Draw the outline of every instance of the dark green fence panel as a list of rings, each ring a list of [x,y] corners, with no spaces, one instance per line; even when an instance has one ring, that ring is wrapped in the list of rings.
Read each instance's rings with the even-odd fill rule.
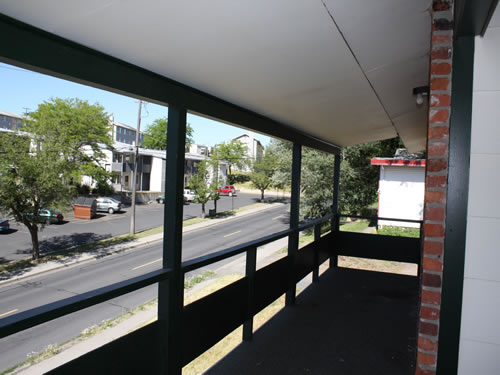
[[[52,375],[64,375],[68,374],[75,375],[97,375],[101,374],[105,375],[116,374],[160,374],[160,357],[159,326],[159,322],[154,322],[107,344],[46,373]]]
[[[420,264],[420,238],[414,238],[402,237],[346,232],[337,232],[332,238],[331,242],[333,250],[336,255],[341,255],[366,258],[413,263]]]
[[[243,323],[247,317],[247,300],[248,292],[247,279],[243,278],[203,298],[188,305],[184,308],[183,319],[183,365],[187,364],[212,346]]]

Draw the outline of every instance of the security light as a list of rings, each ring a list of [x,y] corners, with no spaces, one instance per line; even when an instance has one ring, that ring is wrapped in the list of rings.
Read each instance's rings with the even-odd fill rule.
[[[427,86],[419,86],[421,87],[417,87],[413,88],[413,95],[416,96],[416,102],[417,106],[421,106],[424,102],[424,100],[423,96],[427,96],[429,92],[429,87]]]

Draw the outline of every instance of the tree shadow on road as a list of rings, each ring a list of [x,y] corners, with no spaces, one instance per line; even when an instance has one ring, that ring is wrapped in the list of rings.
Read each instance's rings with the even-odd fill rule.
[[[132,241],[134,236],[123,236],[111,238],[111,234],[101,235],[90,233],[76,233],[70,235],[53,237],[40,243],[40,253],[41,257],[39,261],[33,261],[31,258],[31,248],[17,251],[18,254],[25,254],[26,258],[14,261],[10,261],[0,257],[0,281],[18,277],[29,271],[38,265],[49,261],[64,264],[69,264],[83,253],[87,253],[99,258],[109,255],[108,247]]]
[[[111,234],[106,234],[104,235],[92,233],[73,233],[68,235],[64,235],[56,236],[40,241],[40,255],[43,256],[50,253],[63,250],[68,249],[72,247],[83,245],[96,242],[111,237]],[[29,256],[33,253],[31,247],[26,249],[16,251],[16,254],[23,254]]]

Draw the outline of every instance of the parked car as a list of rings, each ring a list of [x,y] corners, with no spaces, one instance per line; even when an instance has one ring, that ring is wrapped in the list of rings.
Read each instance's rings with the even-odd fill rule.
[[[44,208],[40,209],[39,214],[36,218],[35,221],[39,223],[51,224],[55,224],[53,223],[59,224],[63,222],[64,218],[64,217],[60,212],[49,209]],[[26,216],[30,218],[33,217],[33,213],[26,213]]]
[[[97,207],[97,211],[107,212],[111,214],[118,212],[121,210],[122,206],[121,202],[118,201],[112,198],[106,197],[101,197],[96,199]]]
[[[162,204],[166,203],[165,202],[165,196],[158,196],[156,199],[157,203]],[[187,204],[188,202],[186,195],[185,193],[184,195],[184,204]]]
[[[235,185],[225,185],[220,187],[216,190],[221,194],[222,194],[230,196],[236,196],[236,190],[234,186]]]
[[[9,224],[9,220],[5,218],[4,219],[0,219],[0,232],[7,231],[8,231],[10,227]]]
[[[196,195],[195,191],[187,189],[184,189],[184,193],[185,201],[190,202],[194,201],[195,197],[196,199]]]

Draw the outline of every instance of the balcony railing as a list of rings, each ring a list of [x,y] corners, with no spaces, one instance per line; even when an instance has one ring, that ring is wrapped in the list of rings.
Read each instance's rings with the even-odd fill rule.
[[[313,271],[313,281],[318,281],[319,265],[340,255],[414,263],[420,266],[420,239],[335,231],[321,236],[321,226],[333,219],[332,214],[301,225],[298,229],[289,229],[252,241],[191,260],[182,263],[182,273],[186,273],[240,254],[246,253],[246,272],[245,277],[207,296],[184,307],[182,319],[182,356],[182,364],[187,364],[243,323],[243,340],[251,340],[253,331],[253,317],[287,291],[292,283],[296,283]],[[160,321],[156,321],[108,344],[51,371],[50,374],[69,373],[105,373],[111,371],[118,373],[159,373],[161,366],[162,329]],[[13,315],[0,321],[0,338],[4,337],[159,282],[169,279],[172,270],[162,269],[141,276]],[[294,258],[286,257],[260,269],[256,270],[256,255],[259,247],[310,228],[314,229],[314,241],[301,249]],[[120,361],[114,360],[118,354]],[[372,217],[362,217],[368,219],[377,219]]]

